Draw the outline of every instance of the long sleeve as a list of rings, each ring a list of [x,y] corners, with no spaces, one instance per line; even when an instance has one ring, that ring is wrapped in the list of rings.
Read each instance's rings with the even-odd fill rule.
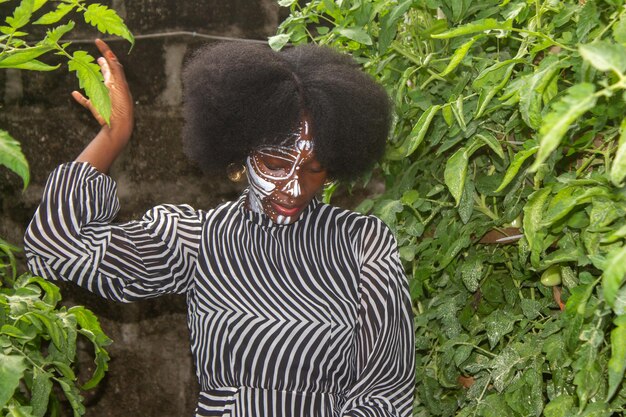
[[[355,417],[407,417],[411,415],[414,394],[415,358],[413,320],[407,282],[398,255],[395,239],[387,227],[377,218],[369,217],[361,233],[361,281],[360,286],[361,298],[356,341],[356,382],[349,393],[341,415]]]
[[[32,272],[48,279],[71,281],[107,299],[128,302],[168,293],[183,293],[189,285],[194,272],[202,227],[201,213],[188,206],[160,205],[147,212],[141,220],[120,224],[110,224],[119,209],[115,182],[109,177],[100,173],[88,164],[76,162],[62,165],[52,172],[48,180],[41,203],[26,232],[24,240],[28,265]]]

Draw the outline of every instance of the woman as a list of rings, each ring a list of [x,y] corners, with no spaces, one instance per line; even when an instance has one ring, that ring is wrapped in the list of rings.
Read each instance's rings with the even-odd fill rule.
[[[113,102],[110,128],[82,95],[74,91],[76,100],[92,111],[103,128],[73,163],[62,165],[51,174],[42,201],[24,237],[31,271],[51,279],[69,280],[108,299],[127,302],[169,293],[186,294],[191,345],[201,389],[196,416],[410,416],[413,397],[414,353],[410,300],[393,236],[379,219],[323,204],[314,198],[328,178],[350,179],[368,169],[382,153],[389,126],[389,104],[385,92],[358,69],[351,59],[325,48],[304,45],[279,53],[262,46],[219,44],[205,48],[193,57],[185,72],[185,148],[188,155],[210,173],[236,163],[245,165],[250,186],[238,200],[204,212],[187,206],[160,205],[147,212],[141,220],[122,224],[111,223],[118,209],[115,182],[105,174],[131,137],[133,118],[132,101],[121,65],[105,43],[96,41],[103,56],[99,61]]]

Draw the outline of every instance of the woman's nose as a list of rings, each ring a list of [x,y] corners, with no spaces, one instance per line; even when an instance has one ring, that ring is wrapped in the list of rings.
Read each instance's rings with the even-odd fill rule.
[[[292,178],[287,181],[281,189],[284,193],[294,198],[300,197],[301,193],[301,189],[299,179],[296,173]]]

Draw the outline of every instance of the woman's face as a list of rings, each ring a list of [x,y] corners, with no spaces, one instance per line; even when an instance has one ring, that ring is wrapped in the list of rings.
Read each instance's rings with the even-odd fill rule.
[[[278,224],[290,224],[297,220],[302,212],[321,189],[327,178],[326,171],[315,157],[312,140],[309,133],[308,123],[304,122],[302,128],[280,146],[267,146],[256,149],[247,159],[247,172],[251,191],[248,203],[251,210],[264,213],[274,222]]]

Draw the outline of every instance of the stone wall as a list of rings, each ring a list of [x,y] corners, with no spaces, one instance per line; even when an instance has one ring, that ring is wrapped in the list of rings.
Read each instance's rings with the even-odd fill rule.
[[[136,125],[132,142],[112,168],[111,175],[117,180],[122,208],[118,219],[122,221],[137,217],[157,203],[188,203],[198,208],[207,208],[236,197],[241,187],[230,183],[224,178],[206,178],[185,160],[181,151],[181,66],[190,53],[209,40],[182,34],[164,35],[168,33],[185,31],[236,38],[264,40],[274,32],[282,16],[274,0],[186,0],[115,0],[101,2],[117,9],[138,39],[129,55],[126,41],[111,40],[110,44],[123,63],[134,97],[136,109]],[[69,305],[82,304],[93,310],[100,318],[105,331],[114,341],[109,350],[112,358],[109,373],[99,388],[87,395],[87,416],[109,417],[130,415],[163,417],[191,416],[195,407],[198,388],[189,351],[184,297],[169,296],[134,304],[117,304],[104,301],[72,285],[62,285],[63,301]],[[19,179],[0,166],[0,237],[20,244],[24,230],[40,199],[48,173],[60,163],[74,159],[99,129],[89,113],[74,102],[69,93],[78,87],[76,77],[64,68],[51,73],[35,73],[5,70],[0,71],[0,127],[20,140],[31,167],[32,181],[28,189],[22,193]],[[96,33],[81,25],[71,36],[78,39],[92,39]],[[81,353],[83,367],[90,367],[89,353]],[[96,49],[89,43],[76,43],[94,54]]]

